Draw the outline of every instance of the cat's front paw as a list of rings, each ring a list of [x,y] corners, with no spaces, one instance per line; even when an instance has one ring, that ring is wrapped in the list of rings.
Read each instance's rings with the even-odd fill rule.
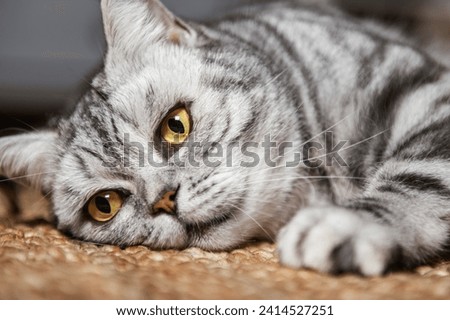
[[[296,268],[303,267],[336,274],[345,273],[358,273],[368,276],[380,275],[386,272],[393,259],[398,248],[391,229],[359,215],[358,213],[345,208],[332,206],[328,207],[307,208],[302,210],[281,230],[278,240],[278,247],[281,263],[288,266]]]

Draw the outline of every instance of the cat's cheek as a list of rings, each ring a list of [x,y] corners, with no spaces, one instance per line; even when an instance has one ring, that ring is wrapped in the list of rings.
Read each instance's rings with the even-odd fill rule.
[[[218,205],[218,201],[205,201],[205,198],[197,196],[188,192],[184,192],[181,190],[177,197],[177,213],[179,220],[186,224],[199,224],[206,222],[210,222],[213,217],[211,213],[211,208],[209,204],[214,203]]]
[[[151,248],[158,249],[182,249],[187,247],[189,239],[185,229],[182,225],[176,218],[169,215],[160,215],[154,219],[152,225],[148,228],[146,228],[148,231],[146,235],[146,240],[142,244]]]

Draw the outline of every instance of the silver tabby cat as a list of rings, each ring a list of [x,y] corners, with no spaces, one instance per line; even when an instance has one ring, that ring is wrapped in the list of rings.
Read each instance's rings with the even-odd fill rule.
[[[207,25],[185,22],[175,17],[157,0],[101,0],[108,50],[103,69],[94,79],[91,87],[70,116],[60,119],[55,129],[0,139],[0,173],[7,177],[26,176],[30,185],[50,194],[58,228],[78,239],[121,246],[142,245],[155,249],[198,247],[210,250],[228,250],[258,239],[277,241],[281,262],[287,266],[312,268],[323,272],[379,275],[399,267],[408,268],[442,258],[448,253],[450,234],[450,72],[445,66],[418,49],[398,33],[373,23],[351,17],[333,6],[295,1],[278,1],[248,6],[235,15]],[[196,165],[186,159],[205,158]]]

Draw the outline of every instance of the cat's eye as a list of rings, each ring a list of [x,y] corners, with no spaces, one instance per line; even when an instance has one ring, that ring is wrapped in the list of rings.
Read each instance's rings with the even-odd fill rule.
[[[104,191],[99,193],[98,193],[89,200],[87,207],[87,211],[91,217],[95,220],[99,222],[105,222],[109,221],[114,218],[121,209],[124,202],[124,198],[122,194],[118,192],[114,191]]]
[[[179,107],[174,110],[168,114],[162,123],[161,130],[161,135],[163,139],[167,142],[172,145],[179,145],[185,142],[190,134],[191,128],[191,121],[190,116],[188,110],[184,107]]]

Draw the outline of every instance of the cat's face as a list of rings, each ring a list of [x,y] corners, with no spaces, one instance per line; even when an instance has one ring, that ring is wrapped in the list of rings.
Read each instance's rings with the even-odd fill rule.
[[[253,60],[231,62],[235,57],[215,45],[201,46],[200,36],[192,29],[172,16],[156,1],[111,1],[102,1],[108,47],[104,70],[93,81],[93,89],[86,93],[71,117],[60,123],[58,132],[28,138],[29,148],[46,160],[37,170],[49,172],[41,182],[46,190],[51,191],[54,211],[60,228],[83,240],[124,245],[142,244],[155,248],[179,248],[194,246],[210,249],[230,248],[254,237],[271,238],[289,215],[278,211],[296,210],[289,206],[294,190],[291,177],[296,168],[270,167],[264,159],[267,155],[262,143],[270,133],[275,142],[295,140],[297,127],[296,112],[283,111],[270,99],[277,94],[271,92]],[[243,142],[256,144],[251,148],[245,147],[259,157],[259,162],[242,152]],[[5,161],[3,171],[22,172],[25,165],[14,171]],[[272,150],[272,157],[277,165],[281,162],[276,151]],[[37,146],[30,145],[37,140],[48,140]],[[9,149],[14,144],[10,138]]]

